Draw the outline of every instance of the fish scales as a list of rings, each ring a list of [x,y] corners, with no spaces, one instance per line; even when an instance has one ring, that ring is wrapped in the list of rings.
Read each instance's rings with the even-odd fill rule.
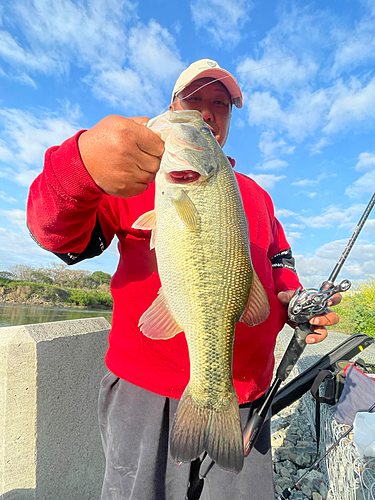
[[[231,166],[219,145],[203,121],[200,113],[193,111],[168,112],[153,120],[150,127],[165,140],[165,151],[157,177],[154,215],[146,215],[135,222],[134,227],[154,229],[152,240],[155,247],[162,288],[156,300],[140,319],[141,329],[146,335],[156,338],[169,338],[181,331],[185,331],[190,359],[190,381],[181,399],[171,434],[171,452],[177,462],[193,460],[205,450],[221,467],[238,472],[243,466],[243,446],[238,404],[232,377],[232,358],[235,326],[246,309],[253,282],[257,282],[255,304],[260,303],[264,310],[256,312],[258,319],[265,320],[268,314],[268,300],[252,268],[249,247],[248,227],[237,182]],[[165,305],[164,315],[160,313],[160,303]],[[255,311],[259,305],[251,305]]]

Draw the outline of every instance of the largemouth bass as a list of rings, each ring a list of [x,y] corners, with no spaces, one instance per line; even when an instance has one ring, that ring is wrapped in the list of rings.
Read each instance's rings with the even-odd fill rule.
[[[152,230],[151,248],[155,247],[159,273],[162,286],[155,301],[140,319],[141,332],[152,339],[168,339],[184,330],[187,339],[190,362],[190,380],[181,398],[171,432],[170,449],[175,462],[187,462],[197,458],[204,450],[222,468],[239,473],[243,466],[244,454],[238,399],[233,385],[232,368],[233,343],[236,323],[242,321],[251,326],[263,322],[269,315],[269,305],[266,293],[252,267],[249,246],[248,226],[237,182],[229,161],[199,112],[189,111],[169,111],[150,121],[148,126],[165,141],[165,150],[156,179],[155,210],[143,214],[132,227]]]

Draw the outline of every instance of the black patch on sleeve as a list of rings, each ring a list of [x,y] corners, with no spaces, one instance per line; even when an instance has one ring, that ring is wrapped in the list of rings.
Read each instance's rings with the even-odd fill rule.
[[[295,273],[297,274],[295,267],[295,260],[292,255],[292,251],[291,248],[289,248],[285,250],[278,253],[270,259],[273,268],[285,268],[289,269]]]
[[[95,226],[92,232],[89,243],[83,252],[79,253],[74,252],[64,253],[51,252],[62,260],[68,265],[72,265],[82,261],[89,258],[92,258],[101,254],[108,246],[102,231],[98,217],[97,216]],[[28,227],[31,238],[42,248],[46,250],[37,240],[32,233]]]
[[[72,265],[82,261],[86,259],[92,258],[101,254],[108,246],[102,231],[98,217],[97,217],[95,226],[91,234],[90,240],[87,246],[83,252],[79,253],[74,252],[62,253],[52,252],[67,264]]]

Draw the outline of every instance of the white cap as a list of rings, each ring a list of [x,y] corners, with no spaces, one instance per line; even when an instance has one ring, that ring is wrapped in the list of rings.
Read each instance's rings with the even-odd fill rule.
[[[176,97],[175,96],[194,81],[201,78],[210,77],[219,81],[226,87],[231,97],[232,102],[236,107],[241,108],[242,106],[242,94],[239,86],[236,80],[231,73],[221,68],[217,62],[209,59],[202,59],[193,63],[181,73],[175,84],[172,95],[172,103]]]

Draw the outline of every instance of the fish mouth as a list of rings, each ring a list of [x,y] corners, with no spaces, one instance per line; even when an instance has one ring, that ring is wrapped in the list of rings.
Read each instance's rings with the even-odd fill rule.
[[[186,184],[194,182],[198,180],[201,176],[198,172],[191,170],[183,170],[179,171],[173,171],[166,173],[166,177],[170,182],[180,184]]]

